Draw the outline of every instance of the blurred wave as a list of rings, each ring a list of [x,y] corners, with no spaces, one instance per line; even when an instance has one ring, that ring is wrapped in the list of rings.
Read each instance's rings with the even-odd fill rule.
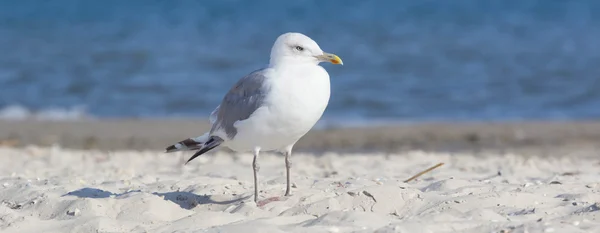
[[[323,119],[370,120],[390,119],[408,120],[583,119],[600,117],[600,44],[600,2],[591,0],[565,1],[523,0],[484,1],[470,0],[444,1],[417,0],[377,1],[175,1],[127,1],[56,0],[52,1],[0,1],[0,110],[20,106],[34,112],[50,108],[69,109],[75,106],[87,106],[86,114],[101,117],[206,117],[234,82],[248,72],[266,64],[272,43],[280,33],[299,30],[315,39],[323,49],[340,55],[344,60],[344,67],[325,65],[332,78],[332,99]]]
[[[68,108],[47,108],[33,111],[22,106],[16,105],[12,105],[0,109],[0,119],[7,120],[56,120],[60,121],[67,120],[75,120],[92,119],[93,117],[87,114],[85,107],[79,106]]]

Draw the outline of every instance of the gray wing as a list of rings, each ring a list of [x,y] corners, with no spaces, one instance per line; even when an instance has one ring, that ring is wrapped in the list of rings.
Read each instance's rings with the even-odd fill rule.
[[[229,91],[225,96],[219,106],[215,111],[216,117],[215,122],[211,130],[211,134],[218,129],[223,129],[229,139],[233,139],[237,133],[237,129],[233,126],[235,122],[249,118],[251,114],[255,112],[258,108],[262,106],[266,95],[269,90],[264,84],[266,78],[265,73],[266,69],[262,69],[255,71],[240,79]]]
[[[209,121],[212,125],[213,124],[216,122],[218,112],[219,112],[220,105],[216,107],[211,113],[209,117]]]

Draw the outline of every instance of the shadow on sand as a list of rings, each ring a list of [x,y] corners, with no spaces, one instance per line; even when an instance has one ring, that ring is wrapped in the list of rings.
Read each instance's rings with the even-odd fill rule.
[[[193,193],[189,192],[176,191],[174,192],[169,192],[161,193],[155,192],[151,194],[161,197],[165,200],[170,201],[178,205],[182,208],[187,209],[192,209],[199,205],[211,204],[224,205],[232,204],[234,203],[243,201],[250,198],[250,196],[241,197],[230,200],[222,201],[218,201],[212,200],[210,195],[197,195]],[[111,197],[118,198],[127,194],[134,193],[143,193],[139,190],[128,191],[123,193],[115,193],[99,189],[93,188],[81,188],[83,189],[75,190],[61,196],[73,196],[81,198],[107,198]]]

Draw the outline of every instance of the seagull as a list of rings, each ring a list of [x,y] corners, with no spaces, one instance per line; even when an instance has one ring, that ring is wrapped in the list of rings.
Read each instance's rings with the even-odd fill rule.
[[[268,66],[254,71],[243,77],[227,92],[219,106],[210,114],[209,121],[212,126],[210,131],[198,137],[185,139],[166,148],[167,153],[178,151],[197,150],[186,163],[207,152],[220,146],[224,146],[238,152],[253,152],[254,194],[254,202],[258,200],[258,173],[260,169],[258,159],[260,151],[275,151],[285,154],[286,178],[286,187],[285,196],[291,196],[290,183],[290,170],[292,166],[291,156],[294,145],[302,137],[314,126],[321,117],[327,107],[330,96],[330,80],[328,72],[318,63],[325,62],[344,65],[342,61],[337,55],[323,52],[317,43],[306,35],[300,33],[290,32],[279,36],[272,47]]]

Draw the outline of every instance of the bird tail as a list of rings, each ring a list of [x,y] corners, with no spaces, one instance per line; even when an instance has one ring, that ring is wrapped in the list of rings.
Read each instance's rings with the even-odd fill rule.
[[[209,140],[209,135],[210,134],[206,133],[204,135],[194,138],[190,138],[186,139],[167,147],[165,151],[167,153],[175,152],[177,151],[192,150],[196,150],[201,149],[204,144]]]
[[[222,144],[224,140],[217,136],[209,136],[207,132],[206,134],[195,138],[189,138],[179,142],[166,148],[166,153],[178,151],[189,150],[198,150],[186,163],[188,163],[197,157],[217,147]]]

